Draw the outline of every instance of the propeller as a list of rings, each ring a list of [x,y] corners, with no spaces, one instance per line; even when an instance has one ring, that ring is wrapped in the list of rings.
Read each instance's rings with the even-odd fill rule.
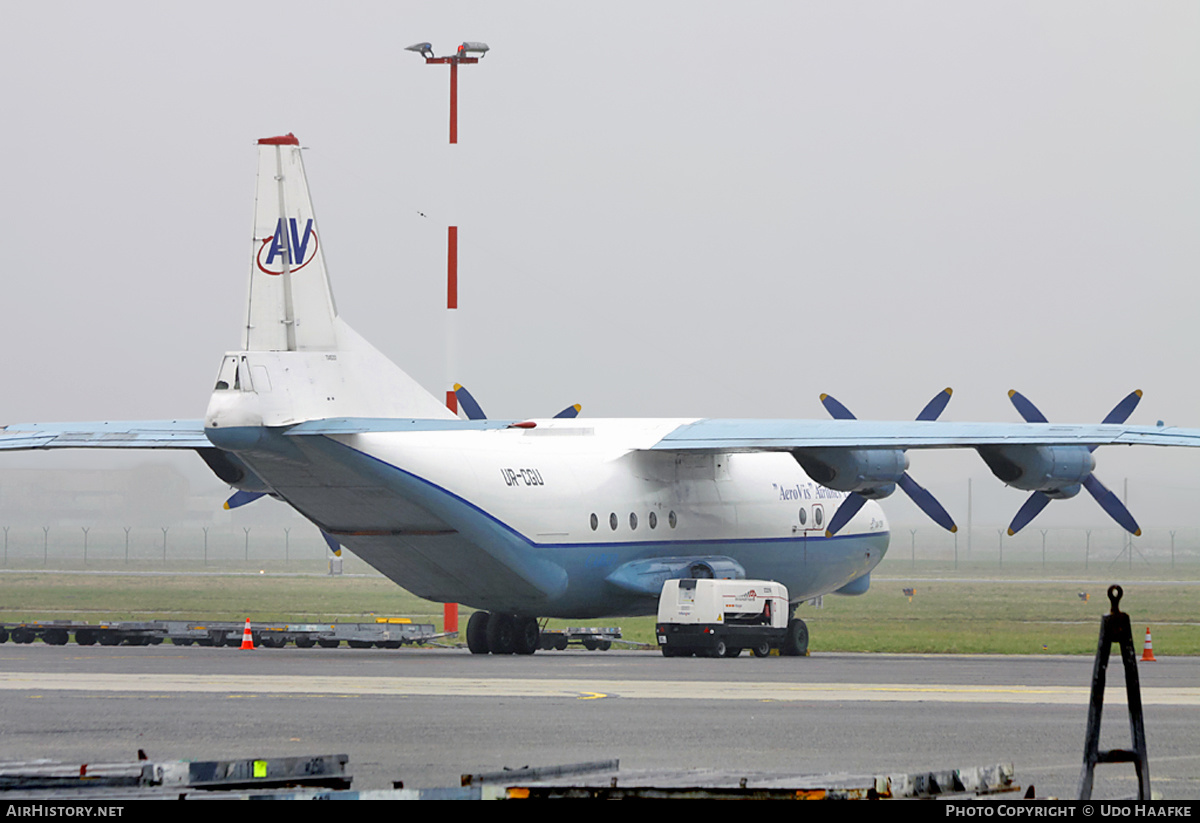
[[[1125,529],[1135,536],[1141,536],[1140,527],[1120,499],[1097,478],[1093,472],[1082,481],[1083,486],[1107,514]],[[1016,514],[1008,529],[1008,535],[1014,535],[1030,522],[1044,509],[1051,499],[1045,492],[1035,490]],[[1122,424],[1128,419],[1140,401],[1143,392],[1136,389],[1120,401],[1103,420],[1102,424]],[[1048,423],[1047,419],[1034,404],[1016,390],[1010,390],[1009,397],[1017,411],[1027,423]],[[1089,452],[1094,452],[1097,446],[1087,446]]]
[[[932,494],[905,472],[898,481],[899,486],[917,506],[939,525],[953,533],[958,530],[954,521]],[[866,502],[867,498],[858,492],[851,492],[839,507],[828,524],[826,535],[831,537],[847,524]],[[952,394],[952,389],[948,387],[935,395],[916,417],[916,421],[935,421],[946,408]],[[856,418],[845,406],[828,394],[822,394],[819,399],[832,417],[839,420],[852,420]]]
[[[454,384],[454,389],[458,404],[469,420],[487,420],[486,415],[478,403],[466,388],[460,384]],[[581,410],[581,404],[575,404],[564,409],[553,417],[557,419],[564,419],[575,418]]]
[[[242,491],[237,491],[224,503],[223,508],[227,510],[231,510],[250,503],[264,496],[265,492]]]
[[[266,492],[243,491],[239,489],[224,504],[224,509],[229,510],[243,506],[255,501],[260,498],[266,496]],[[341,557],[341,547],[337,539],[324,530],[320,529],[321,535],[335,556]]]

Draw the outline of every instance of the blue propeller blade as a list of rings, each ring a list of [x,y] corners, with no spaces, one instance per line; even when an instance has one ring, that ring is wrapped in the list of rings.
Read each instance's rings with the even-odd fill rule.
[[[252,502],[264,496],[266,492],[258,492],[242,491],[238,490],[224,504],[224,509],[229,510],[234,509]]]
[[[851,492],[839,507],[829,522],[826,532],[827,537],[833,536],[845,526],[862,507],[867,499],[857,492]]]
[[[465,387],[459,384],[455,384],[454,387],[456,399],[460,407],[467,416],[469,420],[483,420],[487,419],[485,414],[479,405]]]
[[[953,520],[932,494],[914,480],[906,471],[899,480],[899,486],[921,510],[939,525],[953,533],[957,531],[957,527]]]
[[[1031,522],[1046,506],[1050,502],[1050,498],[1041,491],[1034,491],[1015,516],[1008,529],[1009,536],[1014,535]]]
[[[916,421],[935,421],[946,407],[952,395],[952,389],[948,387],[937,394],[916,417]]]
[[[1121,400],[1105,418],[1102,422],[1104,424],[1120,424],[1125,422],[1129,417],[1137,406],[1143,394],[1141,390],[1135,390]]]
[[[1014,390],[1010,390],[1009,395],[1011,401],[1021,416],[1026,422],[1033,423],[1048,423],[1047,419],[1032,403],[1020,393]]]
[[[822,404],[833,418],[839,420],[853,420],[857,418],[843,405],[831,396],[827,394],[821,394],[820,399]]]
[[[321,528],[320,533],[334,555],[340,557],[341,553],[341,545],[335,537]]]
[[[458,404],[469,420],[487,420],[486,415],[477,402],[467,389],[460,384],[455,384],[454,389]],[[581,404],[575,404],[564,409],[555,415],[555,419],[569,419],[577,417],[581,410]]]
[[[1120,424],[1125,422],[1129,417],[1140,401],[1142,394],[1141,390],[1135,390],[1119,402],[1113,409],[1104,419],[1101,423],[1108,424]],[[1089,452],[1093,452],[1099,447],[1094,445],[1089,447]],[[1096,498],[1098,502],[1101,500]]]
[[[1141,536],[1140,528],[1128,510],[1115,494],[1106,487],[1096,478],[1094,474],[1090,474],[1084,481],[1083,485],[1101,507],[1120,525],[1135,536]]]

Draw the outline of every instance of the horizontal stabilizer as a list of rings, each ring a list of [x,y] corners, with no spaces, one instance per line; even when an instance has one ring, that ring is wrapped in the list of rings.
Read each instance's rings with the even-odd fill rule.
[[[0,429],[0,450],[84,448],[196,449],[211,448],[212,444],[205,435],[202,420],[162,420],[158,421],[117,421],[58,423],[29,423],[11,424]]]

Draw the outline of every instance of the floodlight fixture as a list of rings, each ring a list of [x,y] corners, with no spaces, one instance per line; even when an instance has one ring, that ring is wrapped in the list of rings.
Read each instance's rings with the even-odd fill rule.
[[[465,41],[458,47],[456,56],[460,58],[469,57],[471,53],[478,53],[480,58],[484,57],[489,50],[488,44],[476,41]]]
[[[424,58],[427,65],[450,65],[450,134],[449,143],[457,144],[457,69],[460,64],[476,64],[490,50],[488,44],[477,41],[464,41],[458,46],[454,55],[439,57],[435,56],[431,44],[427,42],[417,43],[404,49],[420,54]]]

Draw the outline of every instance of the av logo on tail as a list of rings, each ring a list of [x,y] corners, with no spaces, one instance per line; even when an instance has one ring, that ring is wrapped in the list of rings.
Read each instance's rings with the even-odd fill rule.
[[[279,275],[283,273],[285,257],[291,260],[290,269],[293,273],[303,268],[315,258],[318,246],[317,236],[313,226],[313,219],[309,217],[302,233],[295,218],[287,218],[290,231],[285,231],[284,218],[280,218],[273,236],[263,239],[256,259],[259,270],[270,275]]]

